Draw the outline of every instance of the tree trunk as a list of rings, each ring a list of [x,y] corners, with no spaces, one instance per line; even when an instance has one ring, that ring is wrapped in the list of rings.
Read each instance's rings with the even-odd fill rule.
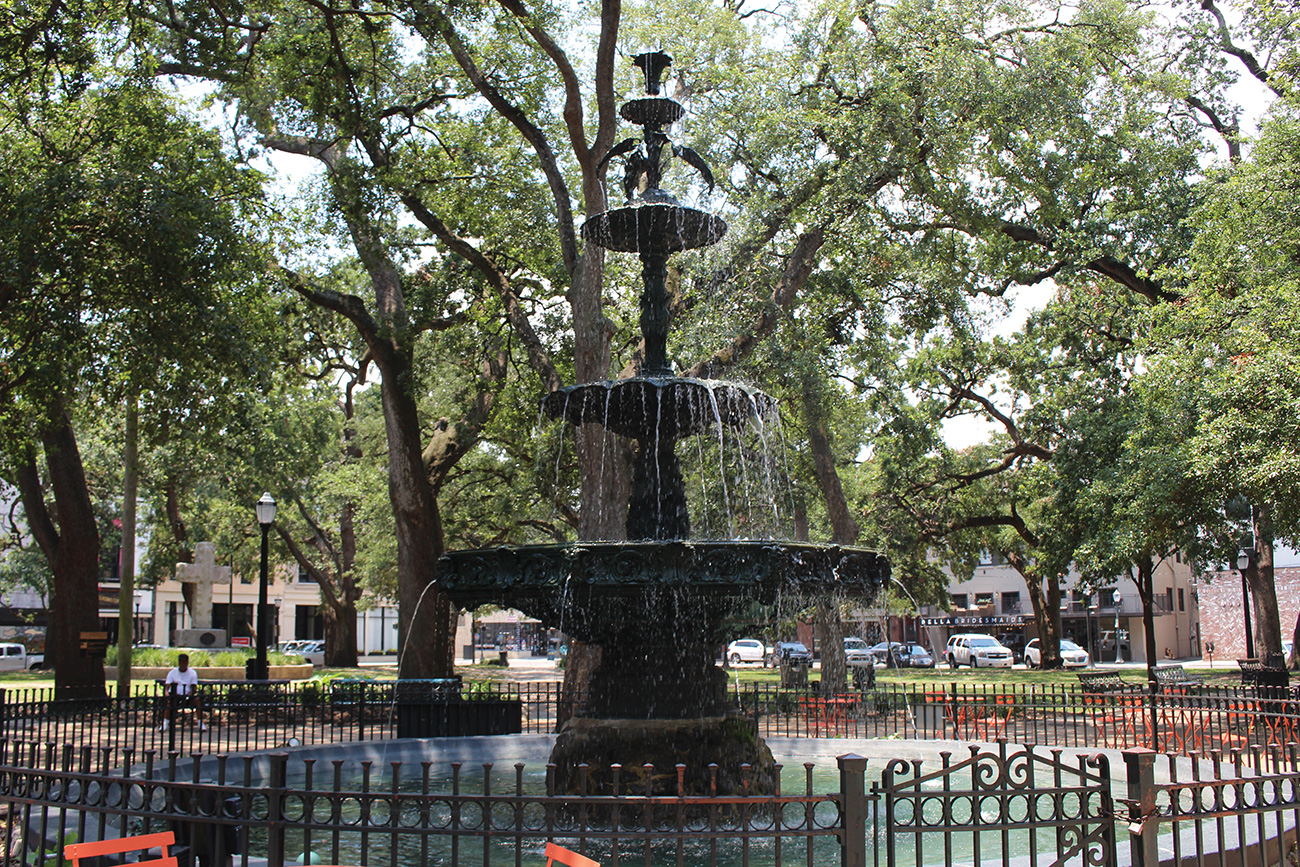
[[[355,514],[355,504],[346,503],[340,516],[340,557],[339,572],[337,576],[338,604],[333,607],[336,623],[334,640],[326,642],[329,664],[336,667],[354,667],[358,666],[357,611],[356,604],[361,595],[356,583],[355,560],[356,553]],[[328,632],[329,622],[327,617],[326,624]]]
[[[1030,568],[1025,557],[1014,551],[1002,551],[1002,556],[1022,577],[1027,586],[1036,624],[1039,626],[1040,665],[1043,670],[1061,669],[1062,665],[1059,642],[1061,633],[1060,606],[1060,584],[1058,576],[1050,576],[1046,580]]]
[[[813,458],[816,475],[823,494],[832,528],[832,539],[836,544],[851,545],[858,540],[860,529],[849,508],[838,475],[819,406],[813,403],[815,391],[811,388],[804,388],[805,414],[808,421],[809,448]]]
[[[333,606],[322,606],[325,635],[325,646],[326,650],[325,665],[331,667],[343,667],[352,668],[358,666],[357,639],[357,626],[355,606],[350,612]]]
[[[1253,530],[1256,543],[1256,555],[1247,571],[1247,580],[1251,591],[1254,640],[1257,657],[1262,659],[1282,654],[1282,632],[1275,585],[1274,552],[1275,538],[1272,517],[1272,506],[1263,503],[1253,509]]]
[[[105,696],[103,659],[82,655],[80,643],[82,632],[99,632],[98,601],[98,559],[100,539],[85,474],[70,419],[65,410],[59,410],[53,425],[41,434],[49,489],[54,501],[53,513],[48,509],[34,454],[29,455],[17,478],[28,526],[51,567],[53,578],[45,651],[47,660],[53,657],[56,692],[90,697]]]
[[[134,638],[134,597],[136,518],[136,503],[138,487],[138,399],[133,392],[128,399],[126,410],[122,520],[119,560],[120,569],[117,674],[117,695],[120,699],[130,697],[132,649]]]
[[[410,388],[415,376],[410,353],[387,347],[375,356],[381,375],[381,393],[388,453],[388,484],[395,525],[397,554],[399,627],[398,632],[399,678],[449,677],[453,674],[452,635],[448,634],[450,602],[435,584],[438,557],[443,553],[445,544],[439,510],[428,482],[422,459],[418,409]],[[418,621],[420,629],[411,628]]]
[[[843,628],[838,609],[827,597],[820,597],[815,602],[815,626],[821,650],[820,692],[827,696],[847,690],[847,669],[844,651]]]
[[[1150,555],[1144,554],[1135,559],[1137,574],[1136,584],[1143,607],[1143,618],[1148,682],[1155,689],[1158,685],[1155,674],[1155,669],[1157,664],[1156,643],[1154,632],[1154,588],[1153,584],[1154,564]]]

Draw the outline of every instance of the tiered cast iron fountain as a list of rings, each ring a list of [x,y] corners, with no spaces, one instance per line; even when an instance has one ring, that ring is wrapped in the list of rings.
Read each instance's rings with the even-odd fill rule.
[[[623,105],[622,117],[643,127],[643,138],[623,141],[604,158],[626,155],[624,187],[628,205],[590,217],[581,229],[585,240],[611,250],[638,253],[643,265],[640,325],[646,356],[638,377],[573,386],[547,395],[541,405],[548,415],[577,425],[594,423],[638,443],[624,541],[597,541],[450,552],[440,560],[439,582],[454,602],[470,608],[489,603],[519,609],[574,638],[601,647],[601,661],[591,678],[589,697],[557,739],[552,757],[563,780],[572,780],[578,763],[596,769],[619,763],[630,777],[653,763],[661,792],[674,792],[678,762],[688,766],[688,789],[707,791],[709,763],[717,763],[721,791],[769,791],[774,783],[771,753],[728,701],[726,675],[714,664],[715,652],[728,639],[729,622],[755,602],[767,604],[825,593],[870,596],[888,577],[888,565],[882,554],[869,549],[768,540],[691,541],[685,487],[675,446],[680,440],[725,426],[732,430],[763,422],[775,402],[759,391],[731,383],[676,377],[667,357],[668,301],[665,264],[672,253],[716,244],[727,230],[721,218],[682,204],[659,188],[665,146],[713,182],[706,164],[691,150],[671,144],[662,128],[684,116],[684,106],[660,94],[660,77],[672,58],[660,51],[634,58],[645,74],[646,94]]]

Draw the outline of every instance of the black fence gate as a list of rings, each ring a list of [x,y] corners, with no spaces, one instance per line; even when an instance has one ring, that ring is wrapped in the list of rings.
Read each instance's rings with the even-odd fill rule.
[[[993,752],[972,744],[967,758],[955,761],[952,753],[941,753],[939,769],[925,770],[920,760],[890,759],[874,789],[885,815],[881,818],[887,867],[940,862],[950,865],[999,863],[1007,867],[1014,862],[1055,867],[1070,864],[1104,867],[1116,866],[1115,818],[1108,761],[1104,755],[1082,756],[1065,761],[1060,750],[1009,746],[1004,742]]]

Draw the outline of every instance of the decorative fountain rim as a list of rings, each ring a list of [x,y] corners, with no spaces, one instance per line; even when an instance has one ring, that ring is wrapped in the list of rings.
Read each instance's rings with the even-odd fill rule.
[[[888,579],[889,563],[882,551],[864,547],[769,539],[743,540],[674,540],[596,541],[474,549],[446,552],[440,559],[440,582],[453,600],[492,593],[515,593],[524,588],[559,590],[571,585],[631,588],[650,586],[689,586],[702,590],[751,593],[757,585],[820,591],[839,584],[847,590],[875,589]]]

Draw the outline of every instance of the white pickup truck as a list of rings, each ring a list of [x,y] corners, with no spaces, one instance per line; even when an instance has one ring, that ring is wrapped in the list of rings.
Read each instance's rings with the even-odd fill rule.
[[[14,643],[0,643],[0,670],[33,670],[43,668],[44,654],[30,654],[23,645]]]

